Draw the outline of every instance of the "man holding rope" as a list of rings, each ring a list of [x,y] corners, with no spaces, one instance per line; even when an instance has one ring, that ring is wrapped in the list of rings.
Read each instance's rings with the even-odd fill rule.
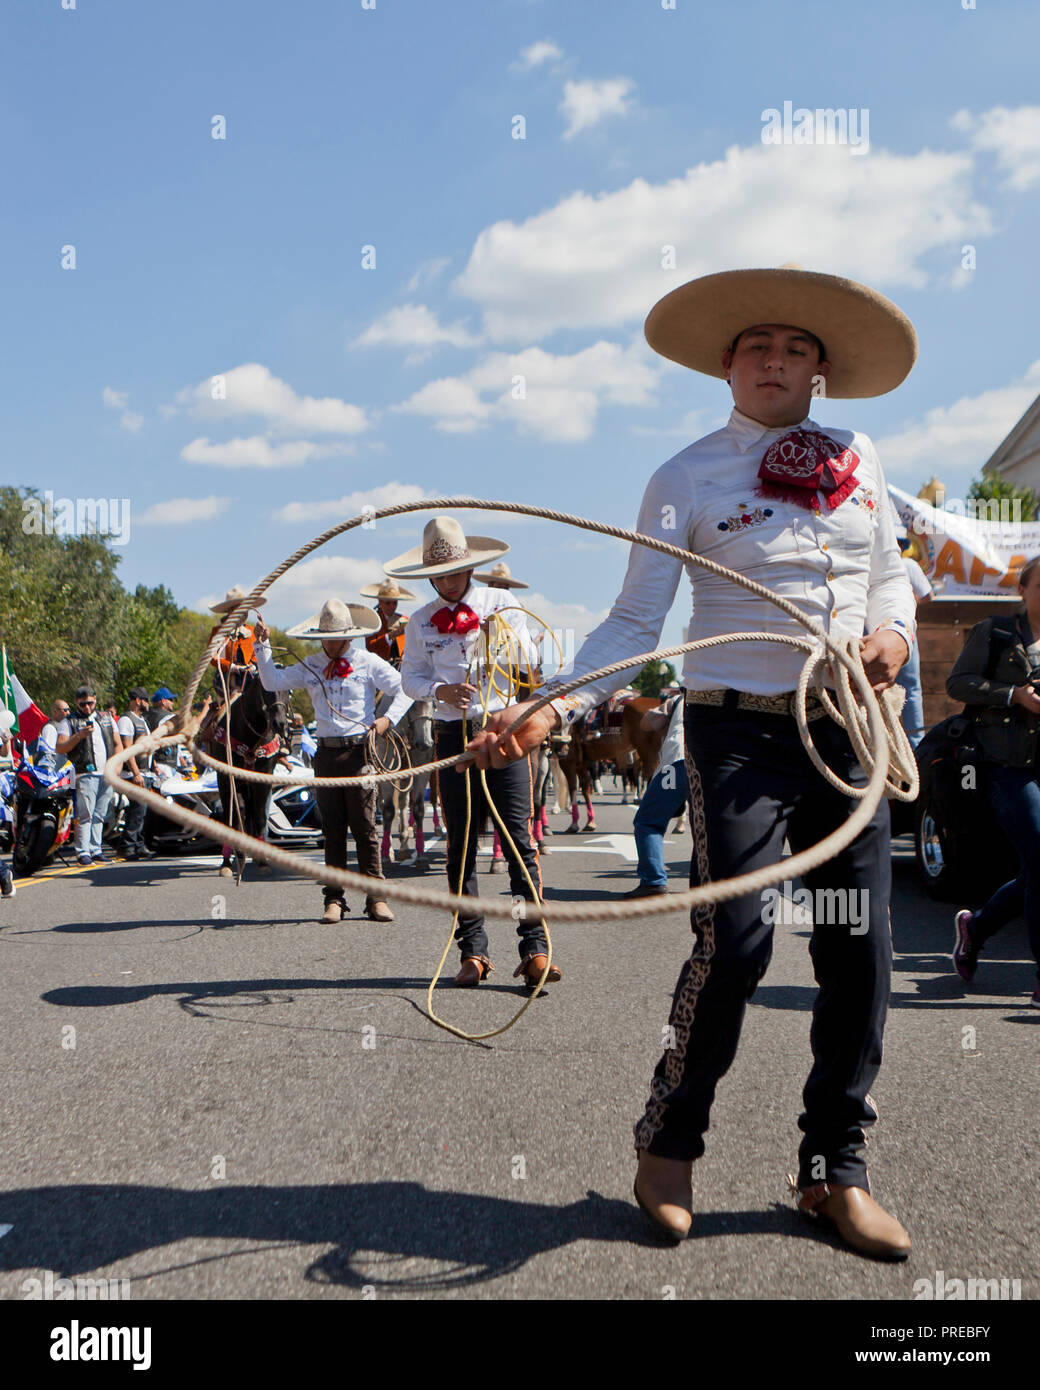
[[[428,578],[438,597],[415,613],[407,628],[401,675],[404,690],[411,698],[436,700],[434,724],[437,759],[463,752],[467,735],[479,727],[483,712],[503,710],[513,697],[521,666],[528,671],[537,652],[523,611],[513,604],[508,591],[474,583],[473,570],[508,554],[508,544],[484,536],[466,536],[454,517],[434,517],[425,527],[422,544],[383,566],[389,576],[402,579]],[[518,763],[486,772],[488,793],[505,826],[504,848],[516,910],[521,962],[514,974],[530,986],[561,980],[562,972],[554,959],[549,966],[543,923],[526,919],[522,904],[542,888],[537,853],[531,841],[532,794],[529,760],[525,757]],[[440,792],[447,836],[447,869],[450,891],[477,897],[476,855],[479,827],[487,806],[482,783],[467,766],[461,775],[449,770],[440,776]],[[483,915],[459,917],[455,936],[463,959],[454,983],[461,987],[477,987],[492,968]],[[513,632],[511,660],[517,669],[508,673],[509,654],[495,673],[488,671],[498,642],[488,629],[488,620],[503,609],[509,610],[508,623]],[[483,700],[477,683],[486,681]]]
[[[318,746],[313,766],[316,778],[360,776],[367,769],[366,742],[370,733],[380,735],[403,717],[412,702],[402,691],[400,674],[386,662],[351,641],[378,631],[378,621],[371,609],[330,598],[319,613],[287,632],[287,636],[321,642],[323,654],[280,670],[273,663],[268,625],[258,617],[255,627],[257,664],[261,682],[267,691],[286,691],[305,686],[311,696],[316,716]],[[376,788],[359,785],[345,788],[319,787],[316,793],[325,841],[325,865],[346,870],[348,829],[354,835],[359,872],[376,881],[383,877],[375,817]],[[339,923],[347,909],[341,889],[325,885],[323,923]],[[377,922],[392,922],[394,916],[375,884],[366,897],[365,915]],[[375,719],[375,703],[380,691],[394,697],[385,715]]]
[[[788,267],[712,274],[682,286],[657,303],[646,321],[646,338],[661,355],[730,384],[735,406],[725,427],[690,445],[657,471],[644,494],[637,531],[714,559],[791,600],[835,638],[857,639],[866,676],[876,693],[891,687],[914,642],[914,601],[899,554],[880,463],[869,437],[851,430],[823,429],[808,417],[813,394],[860,398],[886,393],[905,379],[917,355],[911,322],[886,298],[850,280]],[[868,1092],[879,1070],[891,972],[889,810],[883,800],[866,828],[846,850],[804,876],[815,901],[835,903],[858,890],[868,909],[861,923],[815,921],[810,951],[819,988],[810,1035],[814,1061],[803,1095],[797,1188],[799,1209],[829,1220],[852,1249],[879,1259],[905,1259],[911,1246],[906,1230],[871,1198],[863,1154],[866,1129],[878,1118]],[[687,655],[684,668],[686,756],[693,842],[691,886],[717,881],[780,861],[785,837],[796,854],[838,828],[858,804],[825,783],[805,753],[792,710],[802,653],[750,643],[728,644]],[[670,1045],[657,1066],[644,1115],[634,1127],[639,1166],[633,1191],[642,1210],[674,1241],[688,1235],[692,1222],[692,1163],[702,1155],[715,1088],[734,1060],[745,1007],[769,964],[773,927],[761,894],[693,909],[694,951],[679,976],[670,1017]],[[655,648],[679,581],[682,561],[633,544],[624,585],[607,619],[588,637],[575,662],[574,677]],[[688,641],[753,631],[804,636],[804,629],[769,603],[691,563],[693,610]],[[619,689],[631,673],[625,671],[551,703],[513,736],[505,733],[527,706],[497,713],[471,745],[479,766],[502,766]],[[813,740],[829,766],[850,785],[866,784],[847,737],[811,692],[806,707]]]

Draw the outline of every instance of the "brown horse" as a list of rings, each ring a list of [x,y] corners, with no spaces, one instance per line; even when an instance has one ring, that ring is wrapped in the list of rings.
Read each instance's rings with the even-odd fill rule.
[[[595,815],[591,800],[593,775],[592,765],[599,762],[612,762],[625,783],[625,798],[627,802],[629,784],[637,788],[639,778],[648,783],[657,767],[665,730],[647,731],[641,728],[643,714],[658,707],[659,701],[645,697],[632,697],[617,710],[606,713],[604,725],[589,732],[585,720],[577,721],[571,731],[570,743],[562,745],[557,754],[559,765],[566,779],[571,802],[572,825],[566,833],[578,833],[579,814],[577,792],[580,787],[586,805],[587,831],[596,830]]]

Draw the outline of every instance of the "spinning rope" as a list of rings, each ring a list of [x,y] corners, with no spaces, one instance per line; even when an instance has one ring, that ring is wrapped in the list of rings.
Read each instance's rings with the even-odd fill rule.
[[[856,638],[835,639],[793,603],[743,575],[691,551],[630,530],[527,504],[458,497],[397,504],[341,522],[297,550],[254,588],[218,627],[189,679],[170,734],[149,731],[106,762],[105,780],[124,794],[217,841],[335,888],[368,891],[372,880],[356,872],[318,865],[170,802],[154,791],[122,780],[120,771],[128,758],[169,746],[186,745],[198,763],[218,768],[234,778],[284,786],[372,787],[382,781],[402,779],[400,768],[335,778],[278,777],[217,762],[195,745],[200,720],[191,713],[192,700],[214,653],[271,585],[305,557],[339,535],[376,520],[417,511],[483,510],[508,512],[554,521],[650,548],[724,578],[780,609],[807,631],[808,637],[759,632],[726,634],[650,651],[598,669],[542,695],[500,738],[500,747],[519,752],[515,733],[550,700],[651,661],[743,641],[785,645],[806,652],[794,699],[797,728],[808,757],[831,785],[859,803],[840,827],[806,850],[770,866],[672,894],[627,901],[552,905],[556,921],[621,920],[732,900],[803,875],[842,852],[868,824],[883,795],[910,802],[918,792],[917,760],[898,718],[900,700],[890,690],[877,698],[864,672]],[[829,715],[845,729],[869,780],[863,789],[848,785],[827,766],[813,745],[806,715],[806,697],[812,685]],[[453,913],[452,930],[459,912],[478,910],[489,917],[515,920],[515,906],[385,879],[380,885],[388,897]],[[489,632],[482,635],[490,679],[482,687],[483,718],[492,686],[504,698],[496,680],[504,670],[509,693],[519,647],[502,626],[494,646],[506,648],[504,664],[493,653]],[[431,1021],[462,1038],[488,1038],[512,1026],[538,993],[538,986],[512,1021],[488,1034],[469,1035],[433,1015],[432,993],[451,945],[451,936],[427,994]],[[473,760],[466,752],[424,764],[424,772],[440,771]],[[545,908],[536,897],[524,907],[533,920],[545,921]],[[837,703],[822,684],[826,669],[832,673]],[[487,801],[501,833],[505,829],[489,795]]]

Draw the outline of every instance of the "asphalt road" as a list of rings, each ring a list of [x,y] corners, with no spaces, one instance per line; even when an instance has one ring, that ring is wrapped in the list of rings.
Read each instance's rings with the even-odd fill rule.
[[[720,1087],[706,1154],[695,1170],[696,1216],[691,1239],[678,1249],[661,1246],[632,1202],[631,1124],[641,1113],[678,969],[691,945],[683,915],[618,923],[559,924],[553,942],[565,976],[511,1031],[487,1045],[466,1044],[435,1028],[423,1015],[425,988],[448,935],[445,916],[401,906],[393,926],[370,924],[357,909],[337,928],[320,925],[321,890],[306,879],[276,873],[228,887],[210,857],[120,864],[20,882],[17,898],[0,902],[0,980],[4,1077],[0,1185],[0,1299],[24,1299],[31,1278],[116,1278],[131,1299],[345,1299],[432,1296],[465,1299],[911,1299],[920,1279],[1020,1279],[1022,1299],[1038,1297],[1040,1012],[1026,1008],[1032,977],[1022,922],[998,937],[968,991],[950,970],[952,908],[929,902],[917,885],[907,843],[896,842],[893,913],[896,971],[870,1156],[874,1194],[906,1224],[916,1245],[907,1265],[874,1264],[845,1251],[792,1209],[784,1175],[794,1167],[814,989],[804,924],[778,927],[772,964],[750,1007],[738,1059]],[[544,866],[548,898],[597,900],[632,887],[631,809],[611,794],[597,800],[602,835],[552,838]],[[522,1000],[511,978],[517,955],[509,923],[490,925],[495,973],[477,992],[440,988],[438,1010],[472,1032],[502,1023]],[[690,852],[687,834],[668,848],[676,888],[682,886]],[[486,875],[482,893],[509,892],[506,877]],[[443,883],[443,847],[434,845],[432,881]]]

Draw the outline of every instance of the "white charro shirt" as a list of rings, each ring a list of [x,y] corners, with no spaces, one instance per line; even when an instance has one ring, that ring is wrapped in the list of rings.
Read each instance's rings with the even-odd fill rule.
[[[646,489],[636,528],[640,533],[686,548],[737,571],[794,603],[832,636],[859,637],[884,627],[898,631],[912,649],[915,629],[915,603],[899,549],[883,471],[871,440],[863,433],[820,426],[807,417],[801,424],[770,428],[734,409],[725,427],[688,446],[657,470]],[[555,678],[555,686],[606,665],[656,648],[684,566],[681,560],[633,544],[623,587],[606,619],[587,638],[575,660],[573,675]],[[856,491],[831,512],[823,501],[819,512],[757,495],[759,465],[769,445],[794,429],[819,431],[858,454]],[[691,690],[729,688],[763,696],[793,691],[806,655],[791,647],[748,642],[685,654],[682,685]],[[807,637],[807,631],[772,604],[692,564],[686,564],[693,596],[686,642],[734,632],[761,631]],[[571,722],[627,683],[634,672],[630,670],[585,687],[569,698],[565,722]]]
[[[273,662],[269,640],[256,643],[255,652],[261,683],[267,691],[285,691],[302,687],[307,689],[314,704],[317,738],[350,737],[362,736],[374,721],[377,694],[381,692],[395,697],[385,714],[395,726],[411,706],[412,700],[402,691],[400,675],[390,664],[358,645],[351,644],[340,654],[351,663],[352,671],[346,676],[327,678],[322,674],[331,659],[323,650],[301,662],[279,670]]]
[[[482,629],[478,627],[465,634],[441,633],[432,621],[432,616],[445,606],[453,612],[459,603],[466,603],[482,622],[491,614],[502,611],[502,618],[515,632],[523,666],[533,668],[540,659],[525,614],[508,591],[488,587],[471,581],[464,595],[453,604],[438,596],[413,614],[408,624],[401,668],[402,685],[407,695],[416,700],[435,700],[434,691],[438,686],[468,683],[487,693],[487,712],[493,713],[516,701],[505,699],[488,683]],[[459,721],[464,712],[438,700],[434,716],[439,720]],[[485,703],[478,694],[466,713],[467,720],[475,727],[482,718]],[[503,671],[495,676],[495,683],[503,694],[507,693],[507,677]],[[510,653],[504,645],[498,652],[499,660],[505,663]]]

